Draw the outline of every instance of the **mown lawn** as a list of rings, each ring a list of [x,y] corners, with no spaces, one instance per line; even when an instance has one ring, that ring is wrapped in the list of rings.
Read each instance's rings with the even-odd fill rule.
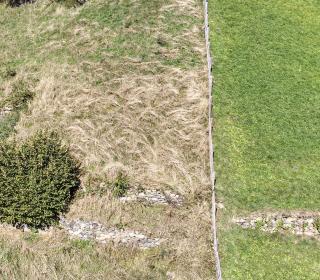
[[[218,181],[220,193],[227,200],[229,204],[242,209],[258,209],[264,207],[317,209],[319,205],[320,163],[320,110],[320,52],[319,47],[320,39],[318,35],[320,27],[320,1],[225,1],[215,0],[211,2],[211,15],[213,50],[215,61],[214,73],[216,82],[215,91],[216,143],[218,166]]]
[[[215,62],[214,73],[216,83],[214,88],[215,134],[217,169],[217,185],[218,197],[224,201],[227,213],[225,219],[235,214],[264,209],[288,209],[315,210],[319,209],[320,161],[320,89],[320,36],[320,2],[316,0],[254,1],[256,0],[234,1],[212,0],[210,4],[210,15],[212,50]],[[248,233],[238,230],[223,229],[220,233],[222,241],[221,247],[223,268],[226,279],[318,279],[320,254],[316,243],[291,239],[275,238],[253,231]]]
[[[222,264],[224,280],[256,280],[260,279],[267,280],[318,280],[320,271],[320,263],[319,242],[311,240],[297,240],[297,238],[292,236],[282,236],[278,234],[274,234],[268,235],[264,233],[253,230],[246,230],[235,228],[229,231],[221,231],[222,253],[223,259]]]

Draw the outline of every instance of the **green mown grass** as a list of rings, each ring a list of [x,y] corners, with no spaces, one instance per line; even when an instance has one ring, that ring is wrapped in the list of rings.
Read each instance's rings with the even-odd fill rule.
[[[320,194],[319,190],[320,180],[320,110],[320,53],[319,48],[320,38],[317,34],[320,29],[320,5],[319,1],[230,1],[212,0],[210,8],[211,16],[213,52],[215,61],[214,74],[216,83],[215,88],[215,134],[217,166],[218,190],[231,207],[254,210],[265,207],[282,208],[299,208],[318,209]]]
[[[224,280],[255,280],[259,279],[268,280],[315,280],[319,279],[320,267],[320,257],[318,241],[308,240],[298,240],[294,237],[286,237],[275,234],[269,235],[265,233],[252,230],[247,231],[235,228],[228,232],[226,231],[221,232],[223,246],[222,255],[223,259],[222,263]]]
[[[47,7],[43,8],[43,1],[30,5],[23,6],[17,9],[8,8],[7,6],[0,4],[0,32],[1,36],[0,47],[2,51],[0,55],[0,82],[8,69],[18,70],[25,65],[33,65],[35,73],[40,65],[49,61],[59,63],[78,64],[83,61],[99,62],[110,61],[127,61],[128,58],[135,59],[140,62],[149,62],[158,61],[164,65],[172,65],[183,68],[190,68],[201,63],[201,57],[188,47],[189,43],[187,38],[183,38],[182,33],[195,25],[201,25],[200,19],[187,15],[183,17],[172,11],[165,12],[160,10],[166,1],[158,1],[153,0],[140,2],[124,1],[120,3],[110,1],[98,3],[94,1],[90,1],[80,8],[69,8],[68,11],[56,12],[58,4],[48,3]],[[82,38],[83,34],[74,32],[75,28],[85,28],[91,36]],[[160,32],[172,36],[167,38],[160,38],[165,42],[165,46],[160,46],[158,37]],[[166,52],[180,50],[173,56],[167,56]],[[108,33],[108,41],[102,36]],[[81,51],[86,48],[90,50],[86,52]],[[50,45],[53,41],[56,45]]]
[[[320,195],[319,189],[320,183],[320,71],[320,39],[318,35],[320,28],[320,2],[316,0],[276,1],[237,0],[233,1],[213,0],[209,4],[212,51],[215,63],[214,68],[215,85],[214,90],[214,99],[217,189],[218,198],[224,201],[227,209],[220,218],[225,222],[233,215],[238,215],[258,210],[289,210],[293,209],[308,210],[318,210]],[[253,230],[248,232],[240,229],[229,229],[221,224],[220,235],[223,273],[226,279],[319,279],[319,263],[320,255],[318,242],[304,241],[294,237],[282,237],[278,235],[270,235]]]

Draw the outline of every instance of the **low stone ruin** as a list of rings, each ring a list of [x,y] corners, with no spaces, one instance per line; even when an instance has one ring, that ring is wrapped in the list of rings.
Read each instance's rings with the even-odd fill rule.
[[[320,240],[320,213],[293,213],[289,214],[279,213],[272,213],[268,214],[254,214],[249,217],[241,218],[237,218],[233,219],[233,222],[241,226],[242,228],[247,229],[249,228],[262,230],[263,231],[272,233],[275,232],[289,233],[302,236],[307,236],[316,238]]]
[[[160,245],[160,239],[156,238],[150,238],[141,233],[135,231],[113,228],[105,228],[102,224],[95,222],[89,221],[73,220],[69,221],[62,218],[61,217],[60,224],[71,236],[84,240],[92,240],[101,243],[107,243],[112,242],[118,244],[136,246],[142,249],[147,249],[156,247]]]
[[[162,192],[157,190],[145,190],[141,191],[135,190],[130,190],[126,196],[120,198],[121,203],[122,202],[138,202],[150,204],[155,204],[166,205],[171,204],[177,206],[181,206],[183,202],[183,200],[181,196],[177,194],[167,191]]]

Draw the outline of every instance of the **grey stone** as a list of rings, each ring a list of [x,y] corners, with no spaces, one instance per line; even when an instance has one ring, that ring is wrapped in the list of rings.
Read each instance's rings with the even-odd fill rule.
[[[94,240],[101,243],[105,243],[113,241],[122,244],[137,246],[140,248],[145,249],[156,247],[160,245],[160,239],[154,238],[150,238],[141,233],[129,230],[122,230],[114,228],[105,228],[102,224],[95,222],[90,221],[74,220],[69,221],[61,217],[60,224],[71,236],[86,240]]]
[[[181,196],[177,194],[172,193],[168,191],[163,192],[156,190],[148,190],[141,192],[133,190],[132,190],[125,196],[120,198],[120,201],[125,203],[126,202],[138,202],[154,204],[166,205],[171,204],[178,206],[182,206],[183,200]]]
[[[288,232],[297,235],[303,235],[320,239],[320,235],[316,228],[314,224],[315,219],[320,216],[316,213],[315,216],[308,215],[294,214],[279,214],[278,213],[265,215],[261,214],[253,215],[250,217],[246,217],[236,218],[232,221],[245,229],[250,228],[256,228],[259,223],[259,229],[263,231],[271,233],[277,231],[284,232]],[[261,221],[265,221],[265,222],[261,227]]]

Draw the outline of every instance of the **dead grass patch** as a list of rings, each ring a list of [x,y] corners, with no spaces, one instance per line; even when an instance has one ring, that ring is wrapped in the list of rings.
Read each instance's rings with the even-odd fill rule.
[[[68,84],[59,77],[52,76],[41,79],[37,87],[38,93],[29,114],[23,117],[17,128],[20,135],[29,135],[41,127],[58,127],[66,132],[73,152],[82,162],[84,167],[87,171],[83,177],[84,186],[89,188],[95,179],[106,180],[114,168],[123,168],[128,175],[132,185],[150,187],[168,187],[173,188],[183,194],[193,193],[208,186],[206,153],[207,153],[206,131],[204,129],[206,121],[205,110],[207,103],[203,95],[204,89],[196,73],[189,73],[176,70],[166,74],[142,76],[126,76],[111,82],[111,89],[107,92],[103,92],[98,89],[90,89],[78,81],[74,83],[71,70]]]

